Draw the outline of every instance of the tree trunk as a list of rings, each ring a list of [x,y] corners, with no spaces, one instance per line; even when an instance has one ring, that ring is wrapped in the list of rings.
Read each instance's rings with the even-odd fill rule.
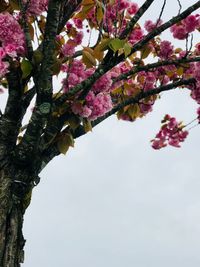
[[[22,262],[23,264],[24,256],[24,252],[23,250],[25,242],[22,232],[23,220],[24,213],[27,207],[26,201],[27,195],[27,186],[25,189],[25,184],[20,178],[18,173],[22,174],[22,172],[15,172],[14,178],[11,174],[10,170],[4,169],[0,171],[0,267],[19,267]],[[30,185],[29,187],[29,197],[30,195]]]

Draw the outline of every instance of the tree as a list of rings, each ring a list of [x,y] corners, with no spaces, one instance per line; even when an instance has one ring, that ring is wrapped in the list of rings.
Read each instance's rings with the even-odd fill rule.
[[[0,8],[0,82],[3,89],[8,91],[7,102],[0,119],[0,165],[1,169],[0,188],[0,266],[18,267],[23,260],[23,250],[25,241],[22,232],[23,216],[31,200],[31,191],[40,181],[39,175],[42,169],[55,157],[61,153],[65,154],[70,146],[74,146],[74,140],[90,131],[97,125],[116,113],[118,118],[132,122],[150,112],[160,93],[178,88],[190,90],[192,98],[199,104],[200,100],[199,90],[200,86],[200,43],[192,44],[192,33],[200,30],[200,16],[194,12],[200,8],[200,1],[194,1],[186,10],[182,11],[181,2],[177,1],[180,7],[177,15],[166,22],[161,21],[167,0],[163,1],[163,6],[155,22],[149,20],[143,25],[138,22],[155,0],[147,0],[139,7],[137,3],[126,0],[108,0],[104,1],[86,0],[67,1],[63,0],[23,1],[2,1]],[[153,148],[160,149],[168,144],[177,147],[183,142],[188,134],[185,126],[169,115],[165,115],[161,129],[152,142]],[[162,32],[169,29],[174,38],[181,40],[185,43],[185,50],[176,47],[170,42],[159,37]],[[32,109],[28,124],[24,123],[24,117],[27,121],[30,105]],[[199,108],[195,119],[199,120],[200,110]]]

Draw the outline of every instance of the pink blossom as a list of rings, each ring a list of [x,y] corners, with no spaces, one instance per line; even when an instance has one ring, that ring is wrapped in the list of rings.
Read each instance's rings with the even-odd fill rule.
[[[17,55],[16,51],[18,47],[16,45],[12,44],[7,44],[4,48],[5,53],[9,56],[12,57],[16,57]]]
[[[163,120],[162,122],[164,123],[159,132],[156,136],[155,139],[152,140],[152,147],[155,149],[159,149],[165,147],[167,144],[176,147],[180,147],[180,143],[185,141],[185,140],[188,135],[188,131],[184,130],[183,131],[183,127],[181,123],[176,121],[176,119],[168,115],[166,115]]]
[[[72,56],[75,52],[75,47],[68,43],[67,43],[63,45],[61,51],[64,56]]]
[[[162,20],[161,19],[158,23],[158,20],[155,24],[153,21],[149,20],[147,20],[144,25],[144,27],[147,32],[151,32],[152,31],[156,28],[162,24]]]
[[[6,76],[4,75],[8,73],[8,71],[9,63],[5,62],[0,60],[0,77]]]
[[[200,103],[200,82],[198,82],[194,85],[196,86],[192,86],[191,96],[199,105]]]
[[[200,122],[200,106],[197,110],[198,120],[199,124]]]
[[[93,101],[94,103],[95,96],[94,92],[90,91],[86,97],[86,100],[88,105],[92,105]]]
[[[109,94],[100,93],[96,95],[93,94],[95,93],[89,93],[90,95],[89,97],[87,96],[85,104],[81,104],[80,102],[72,104],[72,111],[76,114],[80,115],[81,117],[85,117],[91,120],[94,120],[99,117],[104,115],[107,112],[112,109],[112,102],[111,98]]]
[[[194,70],[193,68],[194,74],[194,79],[195,77],[197,81],[200,82],[200,62],[196,62],[194,65]]]
[[[6,54],[3,48],[1,46],[0,48],[0,62],[6,55]]]
[[[138,10],[139,8],[137,3],[131,3],[128,9],[127,8],[127,12],[131,15],[134,15]]]
[[[71,84],[69,85],[73,87],[74,86],[78,84],[79,82],[79,77],[74,73],[70,73],[68,77],[68,83]]]
[[[200,55],[200,43],[197,43],[195,46],[195,53],[198,55]]]
[[[172,44],[170,43],[172,42],[166,41],[165,40],[161,42],[160,45],[160,49],[159,56],[163,59],[168,59],[173,53],[173,48],[174,48]]]
[[[92,111],[89,107],[85,105],[84,107],[83,105],[82,111],[80,115],[83,117],[84,117],[88,118],[92,113]]]
[[[141,113],[145,114],[144,115],[152,111],[152,105],[150,104],[142,103],[139,105]]]
[[[23,52],[25,44],[24,38],[24,34],[22,29],[18,22],[12,15],[7,12],[3,12],[5,13],[0,13],[0,42],[1,42],[3,47],[5,47],[8,45],[13,47],[13,49],[15,45],[15,49],[16,53],[20,53],[21,54]],[[12,50],[12,55],[14,52],[14,50]]]
[[[179,40],[183,40],[187,37],[188,33],[185,27],[183,26],[185,25],[173,25],[170,29],[173,34],[173,37],[179,39]]]
[[[112,82],[111,77],[109,73],[105,74],[100,78],[96,81],[92,88],[92,89],[95,93],[100,92],[105,92],[109,90],[112,84]]]
[[[28,1],[28,3],[27,14],[29,15],[38,16],[42,14],[42,12],[46,11],[47,9],[48,4],[48,0],[30,0],[23,0],[24,3],[27,3],[27,1]]]
[[[80,102],[76,102],[72,104],[72,110],[74,114],[81,114],[83,109],[83,107],[81,103]]]
[[[67,22],[66,25],[66,27],[68,31],[71,30],[72,26],[73,25],[69,22]]]
[[[194,31],[198,24],[198,21],[196,16],[195,15],[191,15],[187,17],[183,22],[185,25],[186,31],[189,33]]]
[[[90,114],[89,119],[94,120],[99,117],[103,116],[104,114],[112,109],[112,103],[111,96],[108,94],[98,93],[100,94],[97,94],[92,104],[90,107],[92,111],[91,116]]]
[[[78,32],[74,38],[73,41],[77,44],[75,45],[80,45],[82,42],[83,36],[83,32]]]
[[[83,28],[83,24],[81,19],[77,18],[76,18],[74,19],[73,20],[75,25],[78,29],[82,29]]]
[[[152,148],[155,148],[153,149],[158,150],[168,145],[164,142],[166,140],[162,140],[154,139],[156,140],[152,140]]]
[[[135,28],[131,33],[129,37],[129,43],[132,44],[132,45],[141,40],[144,35],[144,33],[142,29],[140,28]]]

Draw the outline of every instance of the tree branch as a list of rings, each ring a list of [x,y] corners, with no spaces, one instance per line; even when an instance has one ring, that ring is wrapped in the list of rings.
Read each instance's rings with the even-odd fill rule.
[[[181,64],[189,63],[194,62],[198,62],[200,61],[200,57],[196,57],[194,58],[182,58],[174,60],[170,60],[160,61],[154,63],[148,64],[144,66],[137,66],[129,71],[120,75],[116,78],[113,80],[113,84],[114,83],[121,80],[128,79],[128,77],[142,71],[147,71],[158,68],[159,67],[166,66],[170,65],[181,66]]]
[[[116,56],[114,57],[108,52],[109,55],[106,55],[103,61],[96,71],[88,78],[76,86],[70,89],[68,93],[61,96],[54,102],[55,106],[58,106],[62,104],[68,99],[76,94],[81,91],[83,90],[85,97],[91,88],[91,87],[96,81],[98,79],[108,71],[121,62],[125,60],[125,55],[123,54],[117,57]],[[194,5],[190,6],[190,7],[180,14],[176,16],[167,22],[163,24],[148,34],[140,41],[133,46],[130,54],[131,54],[139,50],[151,40],[155,37],[160,34],[164,31],[185,18],[200,7],[200,1],[197,1]]]
[[[153,88],[147,91],[139,93],[139,94],[133,97],[131,97],[121,102],[115,106],[112,110],[108,112],[103,116],[98,118],[93,122],[92,121],[92,126],[94,127],[109,117],[114,114],[121,109],[131,104],[135,104],[139,102],[141,100],[154,95],[158,94],[162,92],[171,90],[181,86],[186,85],[194,84],[197,81],[193,78],[189,78],[191,79],[182,79],[169,84],[160,86],[156,88]],[[75,138],[79,137],[79,135],[75,135]]]
[[[29,27],[27,21],[27,16],[26,11],[27,7],[23,2],[22,0],[19,0],[19,4],[21,11],[22,15],[23,29],[25,37],[25,39],[27,50],[27,56],[30,61],[32,60],[33,53],[33,49],[30,33]]]
[[[35,84],[35,88],[37,93],[36,106],[34,110],[29,123],[26,131],[23,137],[21,142],[17,148],[16,153],[16,157],[22,162],[26,162],[27,160],[31,160],[32,156],[31,153],[36,153],[38,146],[39,140],[43,130],[45,124],[51,111],[52,93],[52,72],[51,68],[53,63],[53,58],[55,47],[55,38],[57,34],[59,19],[61,1],[57,0],[50,0],[48,8],[47,20],[45,30],[43,45],[43,60],[41,64],[40,70],[37,76],[34,80]]]
[[[59,34],[62,30],[67,22],[72,16],[72,15],[76,10],[79,6],[82,1],[83,0],[76,0],[72,1],[68,0],[63,3],[62,10],[62,16],[60,17],[60,21],[58,27],[57,34]]]
[[[200,8],[200,1],[198,1],[193,5],[191,6],[181,13],[160,26],[149,33],[140,41],[133,46],[131,50],[131,54],[139,50],[146,44],[155,37],[159,35],[167,29],[184,19],[193,12],[199,8]],[[123,54],[119,56],[118,56],[116,60],[113,64],[115,64],[115,65],[119,63],[125,59],[125,55]]]
[[[144,4],[142,5],[134,16],[130,21],[129,23],[124,30],[120,35],[119,38],[122,39],[126,38],[128,35],[133,29],[135,25],[138,21],[148,9],[150,6],[154,1],[155,0],[146,0]]]
[[[15,66],[15,62],[11,62],[10,69],[9,73],[6,76],[8,83],[8,97],[5,109],[4,114],[1,119],[4,120],[5,125],[4,129],[7,133],[5,137],[6,137],[8,147],[12,150],[14,145],[15,145],[19,130],[24,113],[21,105],[22,101],[23,90],[22,81],[22,74],[21,70],[19,66]],[[7,126],[6,124],[7,121]]]
[[[135,104],[139,102],[139,101],[148,97],[151,96],[158,94],[162,92],[171,90],[184,85],[187,85],[195,83],[197,81],[193,78],[189,78],[191,79],[182,79],[178,81],[171,83],[167,85],[156,87],[158,88],[153,88],[145,92],[142,92],[135,96],[123,101],[114,107],[111,111],[106,113],[104,116],[100,117],[91,123],[93,128],[102,122],[106,119],[114,114],[121,109],[131,104]],[[58,151],[57,143],[53,143],[49,148],[44,151],[41,157],[43,162],[40,171],[56,156],[60,154],[59,149]],[[75,139],[82,136],[86,134],[84,127],[80,125],[75,131],[72,131],[73,136]]]

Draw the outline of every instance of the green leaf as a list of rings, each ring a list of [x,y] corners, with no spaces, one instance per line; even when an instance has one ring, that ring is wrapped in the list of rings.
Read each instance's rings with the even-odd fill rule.
[[[114,51],[112,52],[116,52],[120,49],[124,47],[125,41],[118,38],[114,38],[116,39],[111,40],[109,44],[109,47]]]
[[[95,52],[95,51],[102,52],[106,50],[107,48],[108,50],[108,47],[111,41],[111,39],[107,38],[103,38],[105,39],[101,39],[101,40],[94,49],[94,54]]]
[[[141,115],[140,109],[138,104],[133,104],[135,105],[130,105],[130,107],[128,109],[128,114],[132,120],[134,120]]]
[[[93,55],[91,55],[88,51],[84,49],[82,52],[83,54],[82,58],[83,62],[86,66],[88,68],[92,68],[90,67],[96,66],[96,60]]]
[[[70,125],[70,129],[71,128],[74,130],[79,126],[81,121],[80,122],[80,118],[74,115],[72,115],[68,118],[67,123],[68,124]]]
[[[143,59],[147,58],[152,51],[150,47],[147,45],[145,46],[141,49],[141,59]]]
[[[53,75],[57,75],[61,72],[60,71],[62,65],[62,61],[60,59],[56,58],[52,67]]]
[[[178,76],[182,76],[184,72],[184,68],[183,67],[179,67],[176,72],[177,72]]]
[[[130,47],[129,43],[125,43],[123,49],[124,49],[125,57],[129,56],[131,52],[131,45]]]
[[[43,57],[43,55],[41,51],[39,50],[35,50],[33,53],[33,64],[39,65],[42,61]]]
[[[86,133],[93,130],[92,129],[91,121],[86,118],[83,118],[83,126]]]
[[[64,134],[63,134],[60,136],[57,144],[59,152],[65,155],[67,152],[70,146],[73,147],[74,147],[74,140],[71,134],[70,133],[66,133]]]
[[[102,6],[99,6],[98,4],[96,14],[96,18],[99,25],[102,21],[104,16],[104,15]]]
[[[25,59],[23,59],[21,63],[22,77],[23,79],[27,77],[29,74],[30,76],[30,74],[32,70],[32,64],[30,63],[31,62]]]

